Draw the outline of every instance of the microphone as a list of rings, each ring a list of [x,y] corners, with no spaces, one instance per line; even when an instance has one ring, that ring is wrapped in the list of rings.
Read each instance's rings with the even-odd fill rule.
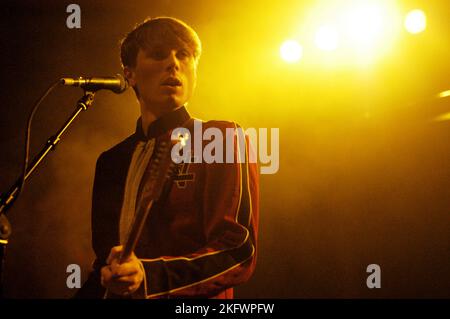
[[[128,83],[122,75],[118,74],[113,77],[90,77],[68,78],[61,78],[60,83],[64,85],[73,86],[78,86],[88,91],[97,91],[103,89],[110,90],[117,94],[123,93],[128,87]]]

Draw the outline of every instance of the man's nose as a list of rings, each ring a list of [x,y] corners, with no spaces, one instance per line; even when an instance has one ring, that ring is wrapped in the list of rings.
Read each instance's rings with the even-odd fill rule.
[[[177,56],[177,52],[174,50],[172,50],[169,54],[167,58],[167,63],[168,61],[167,68],[169,70],[173,69],[178,70],[179,68],[180,62]]]

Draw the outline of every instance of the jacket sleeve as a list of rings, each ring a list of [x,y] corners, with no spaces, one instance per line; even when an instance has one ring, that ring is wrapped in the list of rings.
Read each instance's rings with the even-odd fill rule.
[[[93,263],[92,268],[93,268],[87,279],[83,285],[74,296],[74,298],[88,299],[95,298],[100,298],[103,296],[104,290],[100,283],[100,270],[103,265],[104,267],[105,261],[104,252],[101,252],[97,243],[96,239],[101,238],[100,232],[101,228],[96,217],[98,213],[104,210],[105,201],[101,200],[104,198],[104,194],[102,194],[105,182],[104,164],[103,166],[104,156],[102,153],[97,160],[96,165],[93,190],[92,199],[91,217],[92,239],[93,247],[97,257]]]
[[[119,206],[121,198],[116,195],[120,192],[117,181],[113,179],[117,174],[108,163],[106,153],[102,153],[97,160],[96,165],[93,187],[91,215],[92,239],[92,244],[96,257],[92,265],[93,269],[88,278],[76,295],[75,298],[101,298],[104,293],[104,289],[100,283],[100,270],[106,263],[106,259],[109,254],[109,249],[113,246],[117,245],[117,239],[111,235],[116,231],[115,224],[111,222],[111,215]]]
[[[202,191],[203,226],[206,239],[206,245],[200,249],[187,255],[181,256],[164,256],[152,259],[141,259],[145,270],[144,290],[147,298],[155,298],[167,296],[180,297],[210,297],[215,296],[228,288],[238,285],[248,280],[254,271],[256,260],[256,250],[259,204],[258,168],[256,163],[249,163],[249,153],[251,149],[247,138],[242,138],[240,143],[233,131],[234,145],[234,163],[218,163],[204,164],[205,176]]]

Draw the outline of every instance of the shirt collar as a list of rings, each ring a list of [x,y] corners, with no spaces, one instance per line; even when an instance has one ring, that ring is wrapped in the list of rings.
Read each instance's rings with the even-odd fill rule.
[[[141,116],[137,121],[135,133],[138,139],[145,141],[149,139],[157,137],[172,129],[182,126],[187,120],[191,118],[188,112],[184,106],[183,106],[169,113],[165,114],[150,124],[147,130],[147,137],[144,133],[142,126],[142,120]]]

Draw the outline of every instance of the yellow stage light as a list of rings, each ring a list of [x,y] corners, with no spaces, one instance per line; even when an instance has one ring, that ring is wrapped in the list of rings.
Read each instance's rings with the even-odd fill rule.
[[[301,59],[303,52],[302,46],[296,41],[294,40],[287,40],[281,45],[280,50],[280,55],[284,61],[291,63],[299,61]]]
[[[441,98],[450,97],[450,90],[445,90],[447,91],[444,91],[438,94],[438,98]]]
[[[351,45],[361,49],[369,48],[375,46],[383,33],[384,29],[384,14],[382,8],[376,5],[366,5],[349,8],[344,17],[344,21],[346,28],[348,38]]]
[[[434,121],[446,121],[450,120],[450,112],[443,114],[438,116],[434,118]]]
[[[315,42],[318,48],[325,51],[331,51],[337,49],[339,40],[338,34],[336,30],[329,26],[321,26],[317,31],[315,37]]]
[[[404,25],[407,31],[413,34],[416,34],[421,32],[425,30],[426,26],[426,16],[424,12],[422,10],[416,9],[408,13],[405,19]]]

